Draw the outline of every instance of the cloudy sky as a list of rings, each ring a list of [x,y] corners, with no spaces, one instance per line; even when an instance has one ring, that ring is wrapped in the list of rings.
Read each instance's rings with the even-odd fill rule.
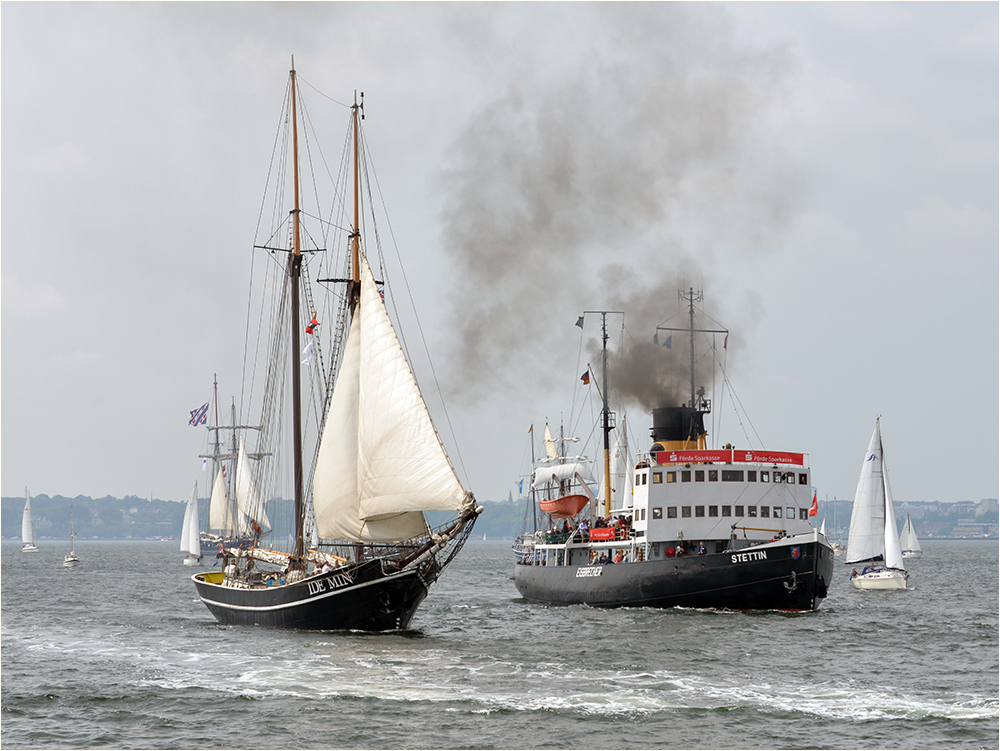
[[[584,310],[625,310],[625,320],[612,318],[613,368],[638,448],[648,443],[648,407],[667,398],[665,352],[649,350],[657,324],[677,325],[678,288],[703,290],[706,319],[730,330],[723,389],[718,370],[703,377],[715,403],[710,442],[808,453],[820,498],[850,498],[878,414],[899,500],[977,500],[998,494],[998,127],[998,7],[996,3],[615,4],[317,3],[5,3],[0,10],[2,97],[2,492],[185,499],[200,476],[203,431],[187,426],[188,412],[208,399],[215,372],[224,398],[240,392],[249,258],[291,54],[304,81],[339,102],[365,91],[367,138],[448,414],[435,399],[430,406],[463,479],[481,499],[504,500],[524,470],[528,426],[549,421],[585,438],[592,433],[580,374],[595,357],[599,318],[588,315],[582,332],[572,324]],[[316,94],[315,113],[342,134],[347,114]],[[426,364],[413,363],[426,392],[437,392]]]

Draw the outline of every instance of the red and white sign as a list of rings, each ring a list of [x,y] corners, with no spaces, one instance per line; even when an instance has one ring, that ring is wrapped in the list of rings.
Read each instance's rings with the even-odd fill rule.
[[[713,463],[751,463],[755,464],[804,465],[804,454],[800,453],[765,451],[743,450],[690,450],[662,451],[655,453],[658,464]]]
[[[589,541],[608,540],[615,540],[615,530],[612,528],[594,528],[589,531]]]

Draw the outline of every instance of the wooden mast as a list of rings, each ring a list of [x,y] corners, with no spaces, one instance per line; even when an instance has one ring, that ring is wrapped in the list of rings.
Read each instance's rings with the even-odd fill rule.
[[[353,147],[354,171],[353,169],[354,207],[353,226],[351,235],[352,245],[352,282],[350,286],[350,307],[352,313],[360,295],[360,235],[359,212],[359,125],[358,118],[359,110],[363,112],[363,91],[362,95],[362,104],[358,105],[357,92],[355,90],[354,103],[352,107]]]
[[[304,551],[304,517],[302,439],[301,417],[300,342],[299,286],[302,258],[300,240],[299,176],[297,129],[296,75],[292,56],[291,85],[292,117],[294,207],[292,212],[293,224],[293,246],[289,261],[289,271],[291,286],[291,343],[293,434],[293,467],[294,485],[295,539],[293,560],[300,562]]]

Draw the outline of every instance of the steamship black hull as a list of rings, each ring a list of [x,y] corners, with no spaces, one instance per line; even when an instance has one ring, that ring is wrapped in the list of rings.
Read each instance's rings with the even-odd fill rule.
[[[600,608],[637,607],[669,608],[674,607],[749,610],[811,611],[818,608],[832,580],[834,559],[832,547],[809,536],[808,542],[790,538],[788,544],[770,544],[721,553],[680,557],[642,562],[586,566],[549,566],[519,565],[515,567],[514,584],[526,600],[559,605],[584,604]]]
[[[196,574],[192,577],[199,596],[219,622],[228,625],[257,626],[282,629],[315,630],[353,630],[372,631],[405,630],[428,591],[428,583],[417,569],[394,570],[377,558],[349,569],[340,569],[291,584],[266,587],[241,588],[222,585],[222,572]]]

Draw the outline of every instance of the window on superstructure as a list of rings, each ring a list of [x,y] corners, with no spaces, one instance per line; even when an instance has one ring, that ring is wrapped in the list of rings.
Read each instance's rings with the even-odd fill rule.
[[[803,508],[799,510],[799,519],[804,521],[808,521],[808,510]]]
[[[652,519],[662,519],[662,507],[654,507],[652,510]]]
[[[705,516],[705,506],[695,506],[695,517],[702,518]]]
[[[782,472],[776,471],[772,471],[772,479],[774,484],[782,483],[784,480],[784,476]]]
[[[704,482],[705,478],[705,474],[704,470],[695,470],[695,482]]]
[[[773,517],[776,518],[782,518],[782,508],[780,507],[774,507],[773,512]]]
[[[722,470],[722,476],[721,478],[723,482],[742,482],[744,474],[743,470]]]
[[[795,509],[791,507],[786,507],[786,518],[790,519],[794,519],[795,517]]]
[[[708,517],[718,517],[718,506],[710,505],[708,508]]]
[[[799,473],[798,478],[799,476],[799,484],[802,485],[807,485],[808,483],[808,477],[806,473]]]
[[[666,477],[667,483],[676,483],[676,471],[670,471],[666,473]]]
[[[681,509],[682,518],[691,518],[691,506],[683,506]]]
[[[718,470],[708,470],[708,480],[711,482],[718,482]]]
[[[653,484],[661,484],[663,477],[663,472],[653,472]]]
[[[723,505],[725,506],[722,506],[722,516],[725,517],[730,517],[731,515],[731,506],[727,505]]]
[[[760,509],[760,514],[761,518],[770,518],[770,507],[762,506]]]
[[[795,484],[795,472],[787,472],[785,479],[787,484]]]
[[[691,482],[691,470],[681,470],[681,476],[682,482]]]
[[[677,507],[667,507],[667,519],[673,519],[677,518]]]
[[[757,517],[757,510],[756,506],[747,506],[747,517]]]
[[[757,470],[747,470],[747,482],[757,482]]]
[[[635,475],[634,484],[636,485],[640,485],[641,483],[640,476],[641,478],[642,473],[636,473]]]
[[[765,483],[770,481],[769,480],[769,472],[767,471],[761,471],[760,476],[761,474],[761,479],[760,481]]]
[[[735,516],[738,517],[743,517],[744,515],[744,507],[741,505],[736,505],[735,508]]]

